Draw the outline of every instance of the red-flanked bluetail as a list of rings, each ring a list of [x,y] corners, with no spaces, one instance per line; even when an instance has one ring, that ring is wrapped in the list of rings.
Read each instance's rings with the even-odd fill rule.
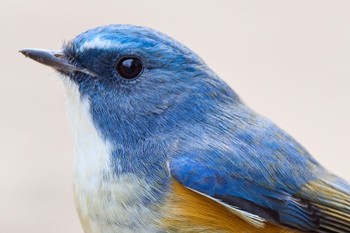
[[[330,173],[322,166],[295,140],[270,121],[256,113],[244,104],[233,90],[223,81],[192,51],[165,35],[148,28],[126,25],[112,25],[93,29],[83,33],[64,45],[61,51],[30,49],[20,50],[23,54],[58,71],[67,90],[67,101],[75,145],[74,182],[75,199],[85,233],[172,232],[332,232],[350,232],[350,188],[348,183]]]

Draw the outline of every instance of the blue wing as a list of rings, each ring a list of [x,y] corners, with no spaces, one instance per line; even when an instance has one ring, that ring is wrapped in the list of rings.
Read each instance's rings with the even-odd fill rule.
[[[330,232],[346,232],[350,229],[349,220],[343,221],[350,213],[349,186],[344,182],[332,176],[313,159],[303,147],[267,119],[257,116],[252,122],[240,122],[239,125],[223,126],[217,125],[213,128],[202,130],[200,134],[200,142],[193,142],[193,138],[188,138],[188,142],[170,162],[170,170],[173,177],[183,185],[198,192],[219,200],[224,203],[259,216],[273,223],[285,225],[305,231]],[[344,196],[332,201],[338,203],[349,202],[349,205],[345,204],[335,207],[331,203],[327,188],[334,191],[335,196],[340,193]],[[320,211],[320,207],[328,208],[343,213],[339,215],[330,214]],[[218,132],[214,129],[219,128],[225,129]],[[316,188],[321,184],[326,188]],[[318,189],[324,196],[317,193]]]

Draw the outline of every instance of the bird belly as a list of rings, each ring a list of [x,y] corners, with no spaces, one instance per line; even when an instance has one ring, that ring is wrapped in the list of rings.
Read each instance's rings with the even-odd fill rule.
[[[155,209],[144,206],[139,200],[144,193],[145,182],[132,175],[127,175],[120,177],[109,184],[103,184],[99,187],[88,191],[82,191],[81,188],[84,188],[84,184],[79,183],[75,183],[75,199],[77,208],[83,228],[86,233],[115,233],[120,232],[124,233],[133,232],[159,232],[158,225],[156,224],[158,217]]]

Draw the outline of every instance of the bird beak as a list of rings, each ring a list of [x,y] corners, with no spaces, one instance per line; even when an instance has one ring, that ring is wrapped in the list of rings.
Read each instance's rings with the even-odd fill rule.
[[[86,69],[82,68],[80,68],[70,63],[69,61],[64,55],[62,51],[45,50],[39,49],[23,49],[18,52],[20,52],[27,57],[28,57],[38,62],[51,67],[57,70],[66,74],[72,74],[75,72],[79,72],[84,73],[90,75],[94,77],[97,76],[97,75],[90,71]]]

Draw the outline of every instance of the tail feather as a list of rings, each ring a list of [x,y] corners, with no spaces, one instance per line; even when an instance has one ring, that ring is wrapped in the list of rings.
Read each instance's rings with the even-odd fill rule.
[[[328,179],[314,181],[304,186],[300,193],[297,195],[306,200],[308,200],[310,204],[317,214],[318,229],[315,229],[316,232],[327,233],[350,233],[350,186],[345,182],[334,176],[330,176],[326,178]]]

